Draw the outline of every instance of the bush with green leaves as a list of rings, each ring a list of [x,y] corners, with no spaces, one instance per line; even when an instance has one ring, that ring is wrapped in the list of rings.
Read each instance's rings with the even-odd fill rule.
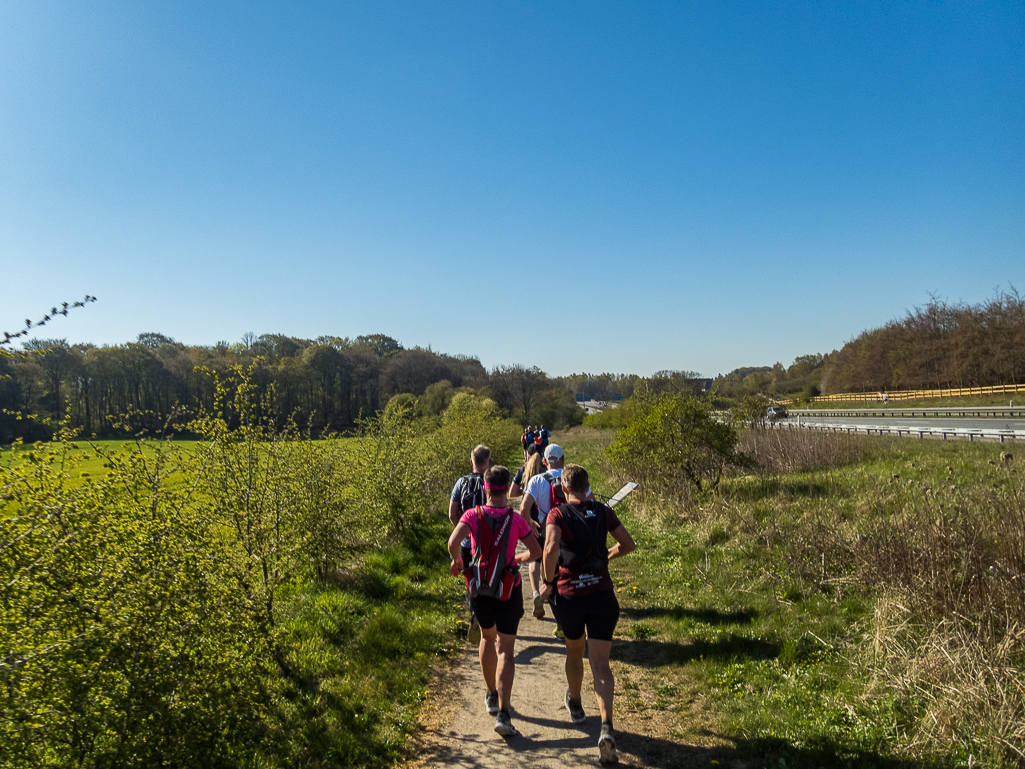
[[[250,649],[255,619],[234,599],[224,561],[210,544],[218,535],[195,509],[196,488],[180,477],[181,457],[173,445],[161,444],[107,454],[108,473],[97,479],[75,477],[75,466],[83,454],[65,433],[59,441],[25,450],[19,465],[0,468],[0,650],[0,751],[6,766],[48,766],[145,767],[164,763],[230,765],[229,754],[252,744],[262,660]]]
[[[731,466],[746,467],[751,461],[737,449],[738,434],[733,425],[716,413],[710,400],[683,392],[666,392],[637,399],[633,419],[618,435],[608,450],[609,457],[615,467],[628,475],[645,489],[658,495],[669,495],[716,488],[727,468]]]
[[[441,418],[415,416],[413,404],[394,408],[362,423],[360,433],[350,449],[348,467],[353,480],[349,487],[359,490],[350,501],[358,517],[372,522],[380,535],[405,533],[446,509],[448,492],[457,477],[470,471],[470,451],[478,444],[489,445],[496,462],[513,455],[518,444],[518,429],[512,422],[499,417],[495,403],[489,398],[463,392],[455,394]]]
[[[82,443],[66,430],[53,442],[27,447],[17,444],[0,472],[0,764],[17,767],[288,766],[311,761],[311,749],[379,766],[390,763],[409,728],[410,708],[402,704],[424,688],[432,654],[443,653],[445,636],[456,631],[457,588],[444,571],[447,493],[477,442],[492,444],[499,456],[516,446],[516,428],[498,418],[493,401],[464,393],[456,394],[442,416],[415,418],[408,406],[366,421],[359,436],[316,441],[273,412],[274,391],[258,392],[258,369],[248,366],[214,377],[214,409],[190,421],[188,429],[203,438],[193,446],[138,438],[118,449]],[[344,640],[387,637],[410,662],[402,667],[366,655],[367,645]],[[302,608],[310,599],[347,607],[349,595],[362,595],[358,609],[328,621]],[[90,478],[79,463],[103,456],[105,472]]]

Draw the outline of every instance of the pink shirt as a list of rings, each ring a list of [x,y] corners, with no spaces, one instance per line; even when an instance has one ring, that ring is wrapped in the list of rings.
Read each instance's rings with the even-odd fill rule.
[[[517,542],[533,535],[531,528],[524,518],[513,511],[510,524],[510,534],[508,539],[507,564],[515,565],[515,555]],[[459,522],[466,524],[470,531],[471,544],[475,551],[477,547],[477,518],[475,510],[471,508],[463,513]],[[509,508],[494,508],[484,505],[482,508],[483,514],[498,517],[507,514]],[[521,584],[518,577],[516,584]]]

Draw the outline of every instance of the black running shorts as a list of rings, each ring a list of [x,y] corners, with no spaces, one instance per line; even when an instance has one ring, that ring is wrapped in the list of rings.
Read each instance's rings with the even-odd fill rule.
[[[488,597],[479,597],[470,599],[471,610],[476,617],[481,628],[486,629],[497,626],[497,632],[508,635],[516,635],[518,630],[518,624],[524,613],[522,590],[522,582],[514,587],[508,600],[504,601]]]
[[[611,641],[617,624],[620,610],[614,590],[605,590],[579,596],[568,597],[561,595],[556,595],[553,602],[554,611],[566,638],[572,640],[582,638],[586,629],[588,638],[598,640]]]

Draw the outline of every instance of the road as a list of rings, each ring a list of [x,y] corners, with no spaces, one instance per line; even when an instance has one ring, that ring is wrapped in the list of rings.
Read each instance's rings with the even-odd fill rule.
[[[990,416],[952,417],[931,414],[927,416],[904,416],[897,414],[887,414],[877,411],[870,413],[866,412],[838,411],[831,414],[819,410],[812,414],[792,410],[790,417],[775,424],[776,428],[818,427],[848,432],[887,433],[917,437],[957,438],[973,440],[1016,441],[1025,440],[1025,416],[1003,414]]]

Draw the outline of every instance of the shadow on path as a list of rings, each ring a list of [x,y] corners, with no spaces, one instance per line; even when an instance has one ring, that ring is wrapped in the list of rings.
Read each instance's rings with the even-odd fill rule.
[[[745,625],[750,624],[758,614],[752,609],[745,609],[729,612],[722,612],[712,609],[690,609],[682,607],[635,607],[631,608],[621,608],[621,617],[633,620],[640,620],[655,617],[666,617],[678,620],[690,619],[711,626],[730,624]]]
[[[701,658],[723,660],[738,660],[747,659],[760,660],[776,658],[779,654],[781,646],[777,643],[735,635],[727,635],[715,641],[697,639],[690,643],[677,643],[661,641],[634,640],[627,642],[613,642],[612,659],[644,666],[656,666],[675,663],[680,664]]]
[[[699,767],[721,767],[725,769],[753,769],[786,767],[792,769],[948,769],[955,764],[889,757],[873,752],[849,752],[828,741],[812,747],[799,748],[785,740],[768,738],[742,739],[721,735],[714,736],[735,743],[731,746],[703,747],[619,730],[616,735],[620,766],[638,769],[695,769]],[[459,767],[489,769],[498,766],[539,767],[558,766],[567,769],[578,766],[597,766],[597,742],[600,726],[597,718],[589,718],[587,723],[577,726],[550,719],[528,718],[515,714],[522,735],[502,740],[492,735],[462,735],[451,732],[437,732],[429,748],[420,755],[424,767]],[[539,738],[541,731],[550,734],[556,728],[559,737]]]

